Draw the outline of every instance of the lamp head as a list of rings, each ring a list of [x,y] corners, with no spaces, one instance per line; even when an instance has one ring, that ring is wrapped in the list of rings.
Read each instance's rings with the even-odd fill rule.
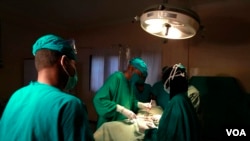
[[[193,37],[197,32],[200,26],[200,20],[198,15],[193,11],[189,9],[180,7],[173,6],[166,4],[162,4],[154,6],[153,6],[144,11],[140,18],[141,27],[147,32],[150,34],[163,38],[172,39],[185,39]]]

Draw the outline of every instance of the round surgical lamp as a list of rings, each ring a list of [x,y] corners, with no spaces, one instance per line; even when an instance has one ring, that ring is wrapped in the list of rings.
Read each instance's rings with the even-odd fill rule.
[[[200,27],[200,19],[198,15],[193,11],[189,9],[175,6],[173,6],[166,4],[159,4],[161,5],[156,5],[149,8],[144,11],[140,18],[141,27],[147,32],[155,36],[162,37],[160,38],[175,39],[185,39],[193,37],[197,32]]]

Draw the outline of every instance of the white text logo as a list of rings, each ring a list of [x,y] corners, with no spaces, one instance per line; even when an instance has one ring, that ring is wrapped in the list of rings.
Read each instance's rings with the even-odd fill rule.
[[[227,135],[229,136],[233,135],[231,136],[246,136],[246,133],[244,129],[239,129],[241,130],[237,129],[226,129]]]

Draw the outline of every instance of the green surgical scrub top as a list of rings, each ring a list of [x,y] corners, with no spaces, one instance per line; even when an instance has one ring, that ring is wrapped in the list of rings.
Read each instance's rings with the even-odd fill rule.
[[[168,94],[164,89],[164,86],[162,81],[159,81],[155,83],[152,87],[152,94],[156,97],[156,101],[157,105],[162,107],[164,110],[167,106],[170,98],[169,92]]]
[[[92,132],[89,127],[88,122],[86,108],[81,100],[72,95],[65,93],[54,87],[49,85],[36,82],[32,82],[28,85],[16,91],[11,97],[7,104],[2,116],[0,123],[0,141],[35,141],[33,140],[41,141],[73,141],[77,140],[82,141],[93,141],[93,136]]]
[[[134,88],[134,93],[136,97],[137,100],[141,102],[150,102],[151,98],[151,88],[152,88],[150,84],[144,83],[144,88],[142,92],[139,91],[136,87],[135,85],[134,87],[133,90]]]
[[[131,110],[136,113],[138,109],[137,105],[138,101],[136,99],[134,94],[133,93],[131,86],[129,82],[125,77],[123,72],[117,71],[110,75],[103,85],[96,93],[93,99],[94,106],[98,115],[98,117],[97,128],[98,128],[105,122],[123,120],[127,118],[115,110],[117,104],[124,106],[126,108]]]

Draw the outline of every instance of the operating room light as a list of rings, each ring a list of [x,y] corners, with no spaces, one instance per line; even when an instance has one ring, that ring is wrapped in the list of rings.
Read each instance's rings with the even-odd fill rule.
[[[197,14],[193,11],[187,8],[180,7],[174,6],[167,4],[159,4],[161,5],[156,5],[146,9],[140,17],[141,28],[150,34],[163,38],[172,39],[186,39],[195,36],[200,27],[200,20],[198,14]]]

